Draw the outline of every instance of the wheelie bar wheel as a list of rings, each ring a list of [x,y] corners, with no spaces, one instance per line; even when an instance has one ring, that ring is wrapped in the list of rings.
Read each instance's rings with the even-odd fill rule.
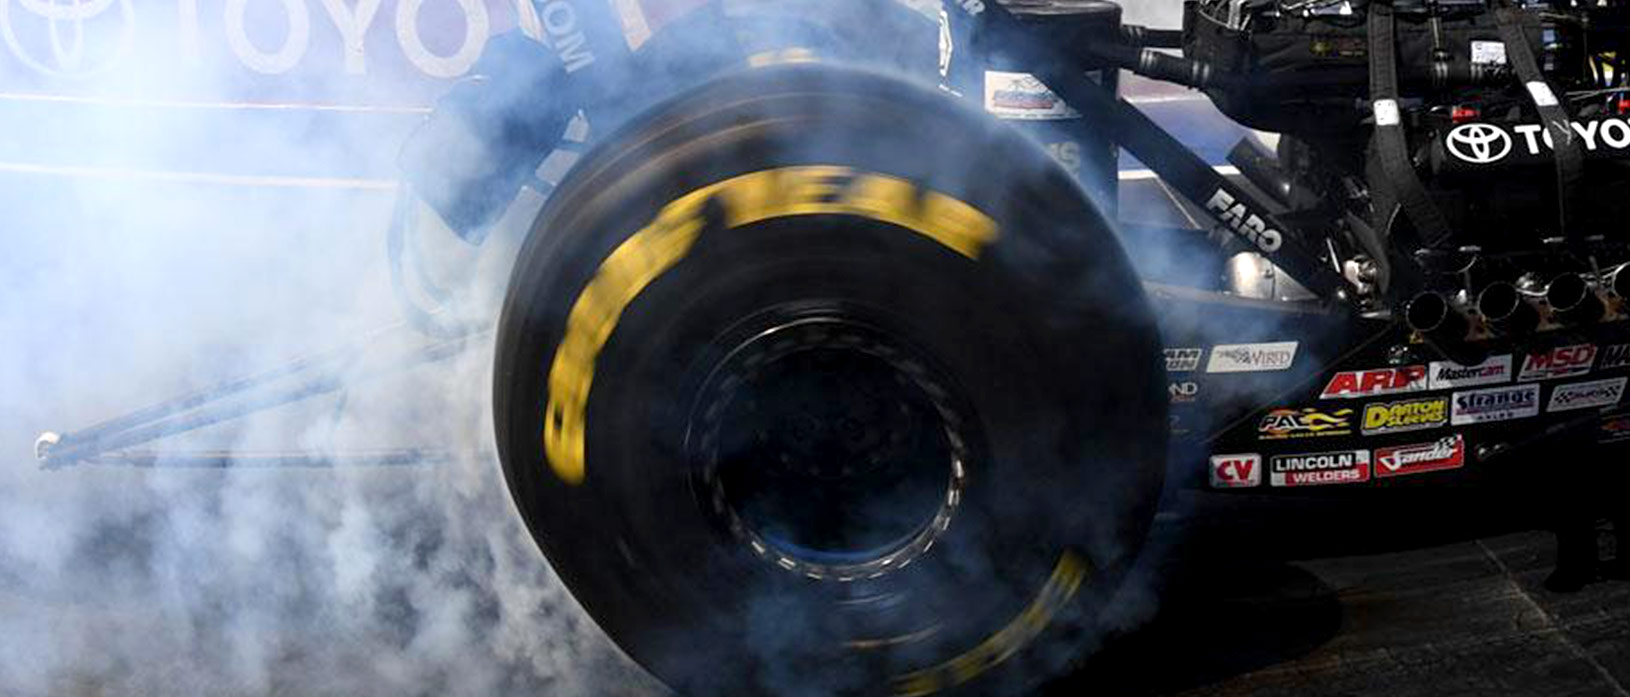
[[[1166,407],[1157,331],[1141,288],[1108,226],[1067,176],[1030,142],[938,92],[869,73],[803,65],[766,68],[724,78],[658,107],[591,151],[542,211],[516,265],[501,320],[494,380],[498,438],[505,473],[518,509],[560,576],[597,621],[631,656],[685,695],[1007,693],[1057,673],[1093,645],[1096,618],[1117,588],[1146,531],[1164,467]]]

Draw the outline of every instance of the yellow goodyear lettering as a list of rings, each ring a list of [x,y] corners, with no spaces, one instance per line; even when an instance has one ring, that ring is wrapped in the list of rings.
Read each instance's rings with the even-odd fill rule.
[[[1031,603],[1007,625],[972,649],[944,663],[896,677],[893,682],[894,693],[899,697],[922,697],[966,683],[1010,658],[1042,632],[1059,610],[1075,596],[1090,571],[1087,561],[1073,550],[1067,550],[1060,558],[1049,579]]]
[[[880,174],[855,172],[848,167],[817,165],[788,167],[750,173],[697,189],[665,205],[652,222],[621,243],[604,261],[570,308],[564,335],[550,364],[543,434],[544,452],[554,473],[565,483],[578,486],[585,480],[586,407],[594,376],[595,362],[627,307],[650,283],[685,257],[703,230],[702,207],[710,199],[716,199],[723,208],[725,227],[736,228],[775,218],[827,214],[854,215],[892,224],[923,235],[972,260],[999,235],[996,221],[964,201],[936,191],[921,191],[907,180]]]

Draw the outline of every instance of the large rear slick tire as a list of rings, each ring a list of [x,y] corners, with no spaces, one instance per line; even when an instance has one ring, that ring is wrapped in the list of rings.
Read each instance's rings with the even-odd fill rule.
[[[559,575],[610,637],[654,674],[687,695],[1005,694],[1054,675],[1092,646],[1097,618],[1116,591],[1148,528],[1164,467],[1166,410],[1158,337],[1145,297],[1109,227],[1066,174],[1031,143],[942,93],[869,73],[805,65],[759,69],[722,79],[667,103],[612,136],[582,161],[540,214],[515,266],[497,337],[495,411],[502,464],[517,508]]]

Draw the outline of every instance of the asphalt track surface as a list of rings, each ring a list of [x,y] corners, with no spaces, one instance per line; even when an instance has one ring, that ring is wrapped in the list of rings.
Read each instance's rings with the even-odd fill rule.
[[[1552,594],[1541,587],[1555,560],[1553,537],[1536,529],[1546,522],[1515,499],[1480,496],[1337,502],[1187,492],[1156,527],[1157,546],[1168,546],[1154,573],[1161,603],[1153,619],[1086,662],[1078,673],[1042,691],[1040,696],[1113,695],[1206,697],[1239,695],[1358,696],[1524,695],[1625,697],[1630,683],[1630,582],[1601,580],[1574,594]],[[1599,535],[1604,559],[1615,553],[1612,534]]]

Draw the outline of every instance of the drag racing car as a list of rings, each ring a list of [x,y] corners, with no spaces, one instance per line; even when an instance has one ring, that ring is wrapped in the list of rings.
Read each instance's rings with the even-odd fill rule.
[[[952,0],[922,9],[893,2],[677,2],[635,41],[619,26],[618,4],[538,0],[513,41],[494,41],[470,80],[454,87],[403,153],[406,180],[461,238],[482,245],[522,186],[549,193],[517,254],[497,330],[493,399],[500,459],[516,506],[551,564],[591,615],[629,655],[682,694],[1013,694],[1059,673],[1094,646],[1166,488],[1378,496],[1385,489],[1460,486],[1498,476],[1502,463],[1565,441],[1608,457],[1614,442],[1630,440],[1630,415],[1619,410],[1630,373],[1630,233],[1623,222],[1630,206],[1630,3],[1619,0],[1188,0],[1181,30],[1133,26],[1106,0]],[[1219,162],[1188,146],[1119,94],[1125,79],[1199,90],[1234,122],[1277,138],[1245,138]],[[1171,196],[1172,214],[1158,221],[1119,220],[1119,204],[1139,191]],[[68,434],[41,451],[47,460],[91,451]],[[426,310],[416,318],[432,334],[461,332]],[[570,162],[557,184],[538,178],[565,151]]]

